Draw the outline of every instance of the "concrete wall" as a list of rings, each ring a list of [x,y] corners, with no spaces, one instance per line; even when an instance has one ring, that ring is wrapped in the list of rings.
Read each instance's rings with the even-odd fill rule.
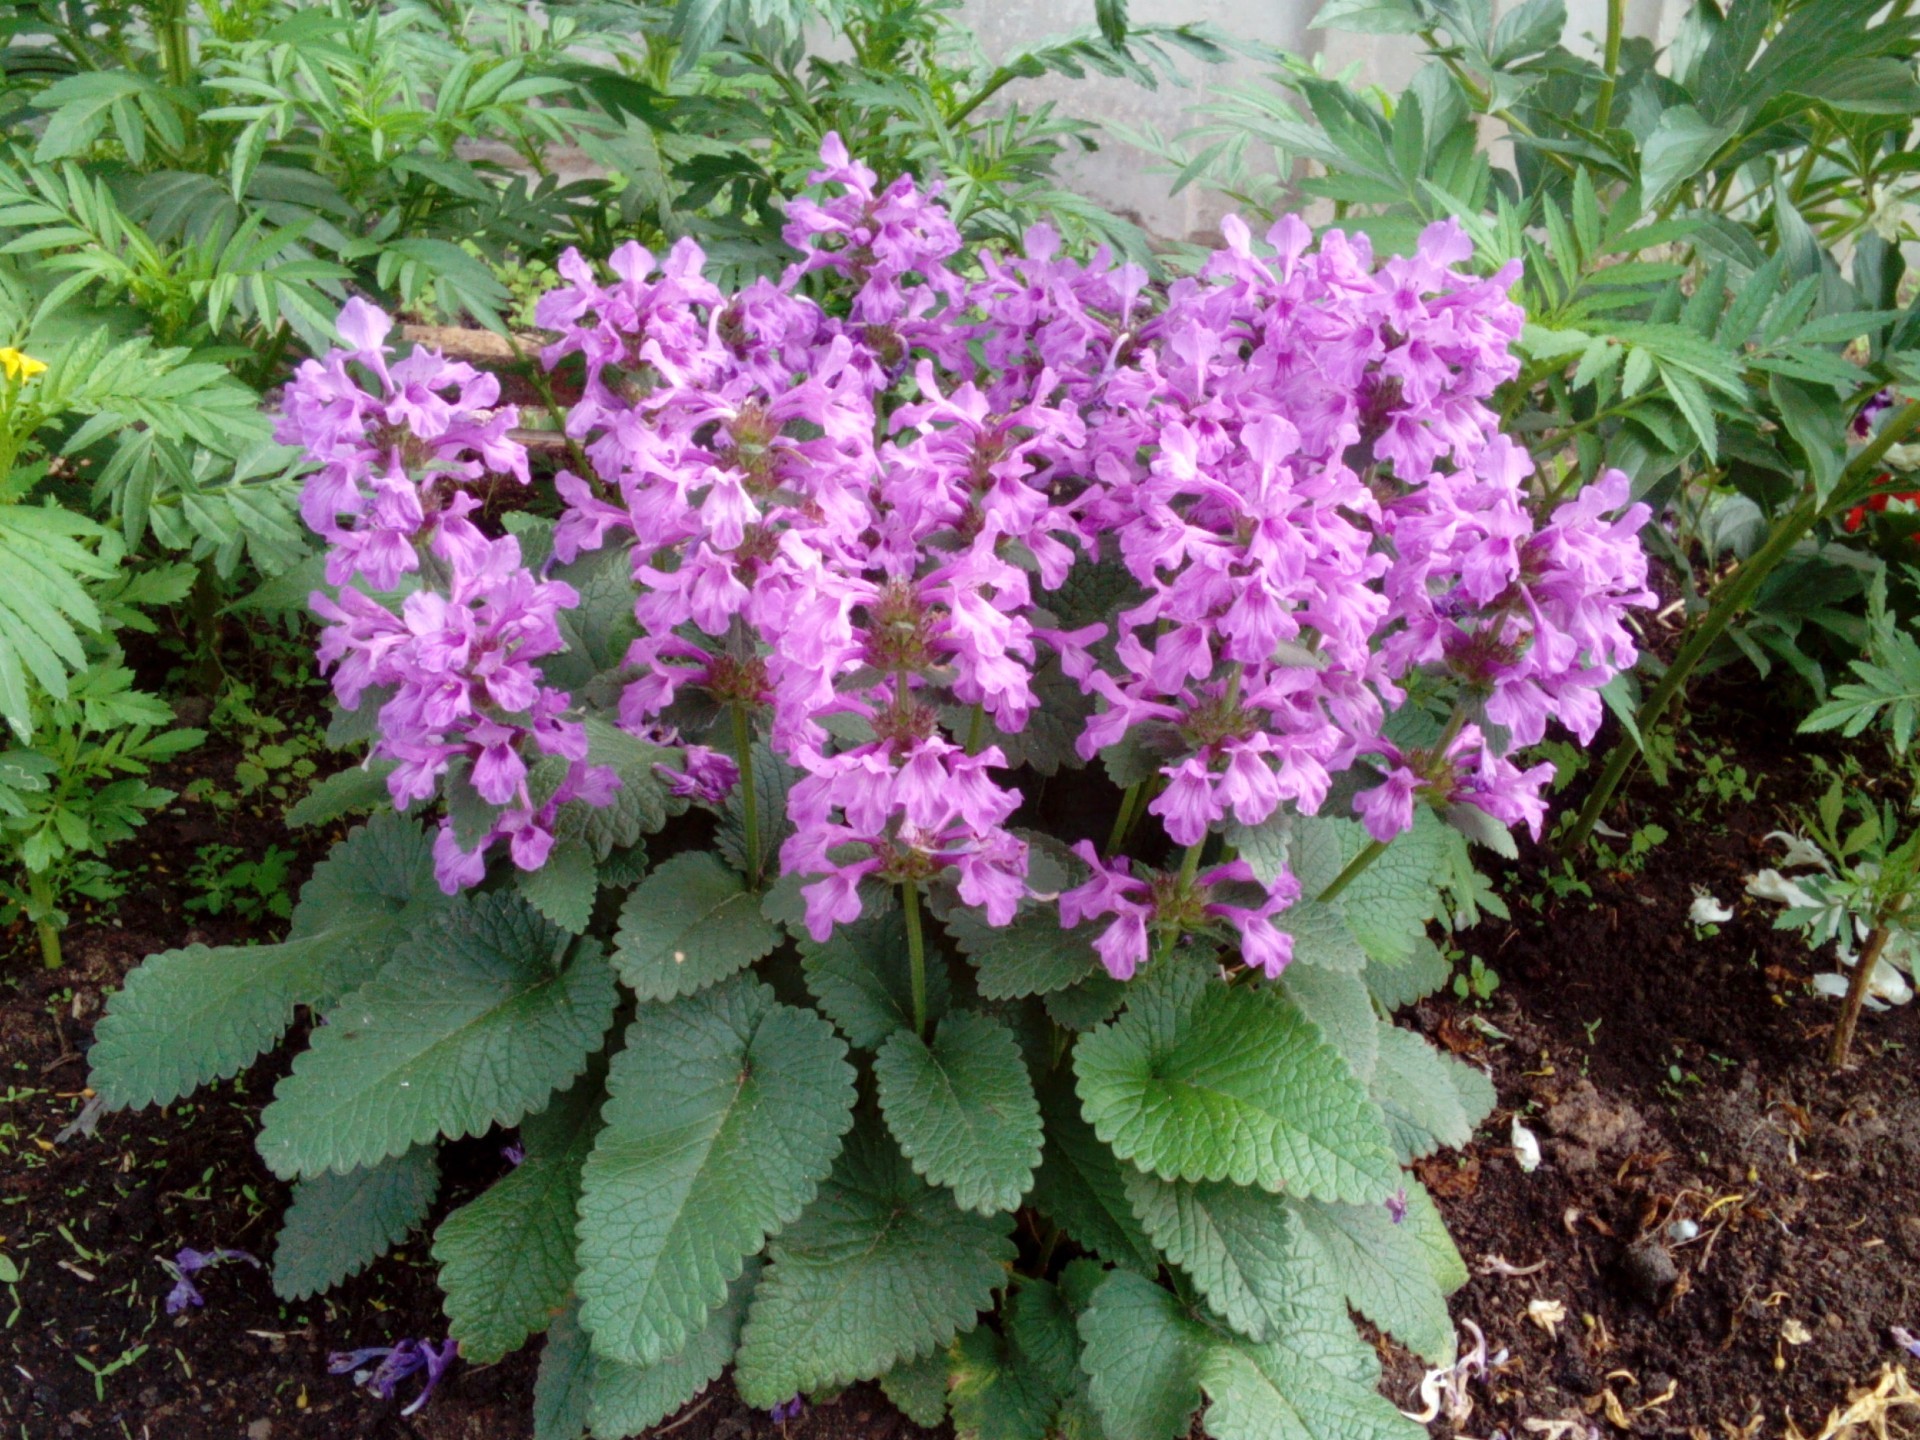
[[[1353,70],[1359,80],[1397,90],[1410,80],[1420,61],[1416,46],[1403,37],[1355,35],[1310,27],[1321,0],[1133,0],[1129,13],[1136,24],[1205,21],[1222,30],[1319,60],[1329,74]],[[1065,112],[1087,119],[1178,134],[1196,122],[1197,108],[1222,87],[1259,82],[1264,68],[1251,59],[1239,58],[1218,67],[1183,61],[1189,84],[1149,90],[1124,82],[1099,78],[1076,81],[1050,77],[1009,87],[1025,104],[1054,99]],[[1193,186],[1169,196],[1170,175],[1142,150],[1110,138],[1097,154],[1068,156],[1060,168],[1071,187],[1133,217],[1153,234],[1181,238],[1209,231],[1221,217],[1223,202]],[[989,57],[997,59],[1017,47],[1091,24],[1093,0],[969,0],[964,13]],[[1628,31],[1666,43],[1685,8],[1685,0],[1627,0]],[[1567,0],[1570,36],[1590,36],[1594,54],[1605,23],[1605,0]],[[1497,14],[1512,8],[1518,0],[1493,0]]]

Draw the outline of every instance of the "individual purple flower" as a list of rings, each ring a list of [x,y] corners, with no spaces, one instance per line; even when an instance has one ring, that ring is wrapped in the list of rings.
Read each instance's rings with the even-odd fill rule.
[[[1384,1202],[1392,1224],[1397,1226],[1404,1223],[1408,1215],[1408,1198],[1406,1188],[1402,1186]]]
[[[775,1406],[768,1412],[769,1418],[772,1423],[783,1427],[800,1416],[805,1411],[805,1402],[801,1396],[796,1395]]]
[[[450,1338],[438,1344],[406,1338],[389,1347],[371,1347],[329,1354],[329,1374],[339,1375],[352,1373],[355,1385],[365,1388],[380,1400],[391,1400],[404,1382],[423,1371],[427,1380],[417,1396],[400,1412],[404,1417],[418,1414],[429,1401],[437,1385],[458,1356],[458,1342]]]
[[[706,746],[688,744],[684,749],[683,769],[675,770],[666,764],[657,764],[654,768],[667,782],[674,795],[709,805],[721,803],[739,782],[739,769],[733,759]]]
[[[204,1252],[189,1247],[180,1249],[171,1261],[163,1259],[158,1263],[174,1277],[174,1283],[165,1301],[166,1314],[176,1315],[188,1308],[205,1306],[205,1298],[192,1278],[202,1270],[237,1260],[260,1269],[260,1261],[250,1253],[239,1249],[219,1248]]]

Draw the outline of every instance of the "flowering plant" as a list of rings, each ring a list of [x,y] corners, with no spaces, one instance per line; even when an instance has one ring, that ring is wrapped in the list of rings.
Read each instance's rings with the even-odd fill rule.
[[[572,254],[538,313],[590,474],[558,475],[559,514],[482,529],[467,482],[529,474],[492,381],[429,353],[389,358],[385,317],[351,304],[340,327],[352,348],[304,366],[286,397],[284,435],[316,460],[305,514],[332,546],[321,649],[342,710],[336,734],[370,742],[370,767],[330,782],[305,818],[341,813],[379,783],[392,807],[352,833],[314,876],[282,946],[158,955],[132,976],[98,1032],[93,1081],[112,1105],[161,1102],[249,1062],[305,1004],[326,1017],[266,1112],[261,1154],[298,1187],[275,1267],[284,1293],[307,1294],[361,1267],[429,1214],[438,1140],[519,1125],[524,1160],[435,1232],[453,1337],[481,1361],[548,1333],[536,1406],[541,1435],[628,1435],[664,1416],[732,1362],[740,1392],[759,1406],[873,1377],[914,1417],[976,1434],[1182,1435],[1204,1393],[1211,1433],[1401,1434],[1348,1304],[1437,1362],[1454,1350],[1443,1296],[1466,1274],[1410,1164],[1469,1135],[1494,1102],[1486,1077],[1380,1017],[1440,986],[1447,968],[1425,930],[1472,878],[1465,847],[1541,826],[1548,768],[1515,758],[1555,720],[1591,739],[1602,686],[1635,655],[1622,615],[1650,598],[1619,474],[1538,516],[1525,453],[1500,433],[1484,398],[1512,371],[1511,274],[1476,280],[1450,224],[1377,267],[1365,241],[1280,220],[1262,245],[1238,222],[1199,275],[1159,288],[1134,266],[1071,258],[1039,227],[1018,255],[968,254],[938,200],[905,176],[886,187],[830,140],[814,197],[789,204],[790,270],[729,294],[705,278],[698,248],[616,250],[606,275]],[[430,839],[408,813],[440,800]]]

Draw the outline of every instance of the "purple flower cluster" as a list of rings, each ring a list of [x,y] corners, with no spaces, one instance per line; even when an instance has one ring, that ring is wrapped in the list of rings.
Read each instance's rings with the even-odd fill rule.
[[[416,1374],[425,1373],[426,1383],[418,1395],[400,1412],[409,1418],[424,1409],[434,1391],[458,1355],[458,1342],[450,1338],[438,1344],[407,1338],[390,1347],[368,1347],[329,1355],[329,1373],[335,1375],[353,1373],[355,1384],[365,1388],[381,1401],[392,1399],[401,1384]]]
[[[1076,848],[1092,875],[1057,898],[1063,924],[1105,920],[1098,950],[1112,974],[1127,977],[1160,939],[1197,930],[1233,936],[1246,963],[1278,975],[1292,951],[1275,917],[1300,896],[1290,874],[1263,885],[1239,862],[1199,865],[1210,834],[1322,807],[1343,771],[1362,779],[1353,809],[1381,842],[1411,826],[1417,804],[1468,805],[1538,832],[1550,768],[1509,759],[1557,720],[1589,739],[1600,720],[1599,688],[1635,657],[1625,611],[1651,601],[1636,532],[1647,516],[1615,471],[1542,517],[1526,453],[1500,433],[1489,396],[1516,373],[1513,273],[1472,276],[1468,241],[1451,222],[1428,228],[1415,253],[1376,265],[1365,237],[1313,236],[1288,216],[1259,244],[1239,221],[1199,273],[1164,287],[1104,254],[1076,261],[1040,226],[1017,255],[969,254],[937,197],[904,176],[885,187],[830,138],[814,197],[792,201],[786,235],[801,256],[782,277],[723,292],[685,239],[662,258],[630,243],[600,272],[571,252],[536,316],[557,337],[542,358],[579,376],[567,428],[594,472],[558,476],[557,564],[612,545],[629,557],[639,634],[626,656],[618,720],[632,732],[687,747],[666,778],[679,795],[716,805],[740,780],[734,734],[759,732],[799,775],[788,792],[781,870],[802,880],[808,929],[818,940],[861,915],[873,884],[946,887],[997,926],[1034,902],[1007,755],[1040,705],[1036,677],[1051,667],[1097,702],[1075,746],[1083,760],[1125,746],[1154,757],[1139,802],[1186,853],[1176,873]],[[383,686],[381,752],[396,758],[395,801],[425,799],[453,764],[498,805],[516,863],[540,864],[542,825],[524,790],[527,749],[572,761],[572,792],[594,798],[569,700],[538,677],[572,591],[526,573],[511,540],[480,540],[456,484],[482,469],[524,475],[478,381],[432,359],[385,364],[382,331],[358,317],[352,354],[303,369],[286,427],[323,462],[308,517],[333,540],[338,579],[420,573],[430,583],[393,610],[350,588],[318,606],[332,623],[322,648],[344,702]],[[1058,592],[1089,568],[1122,597],[1109,622],[1062,623]],[[1427,748],[1392,743],[1382,728],[1412,698],[1452,717]],[[443,856],[443,880],[471,884],[484,872],[484,851]],[[379,395],[360,392],[348,360],[380,378]]]
[[[397,761],[387,786],[397,809],[433,798],[452,769],[497,813],[485,836],[471,849],[461,847],[450,824],[442,824],[435,847],[437,877],[448,893],[479,882],[489,846],[505,839],[514,864],[531,871],[545,863],[558,808],[573,798],[604,805],[618,784],[611,771],[587,765],[585,728],[567,715],[571,697],[543,683],[536,662],[564,649],[557,615],[579,604],[577,593],[565,583],[541,580],[524,566],[516,538],[490,539],[470,518],[480,502],[460,485],[494,473],[528,481],[527,453],[508,433],[518,418],[512,407],[497,408],[498,380],[421,348],[390,364],[385,349],[391,319],[358,299],[342,313],[339,329],[352,348],[303,364],[287,388],[278,435],[319,462],[302,495],[304,518],[330,542],[326,578],[340,588],[337,599],[316,592],[310,604],[326,623],[317,652],[342,706],[354,711],[371,692],[381,697],[374,754]],[[557,790],[536,800],[529,788],[528,755],[557,757],[569,763]],[[351,583],[357,578],[382,592],[417,574],[423,582],[393,607]]]

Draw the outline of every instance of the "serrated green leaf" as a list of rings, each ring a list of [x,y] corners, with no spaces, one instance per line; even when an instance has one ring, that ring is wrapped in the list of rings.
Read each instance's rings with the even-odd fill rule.
[[[1208,1396],[1207,1431],[1218,1440],[1418,1440],[1427,1432],[1402,1414],[1377,1391],[1377,1368],[1371,1350],[1355,1336],[1343,1311],[1326,1310],[1298,1319],[1283,1337],[1263,1344],[1247,1341],[1211,1346],[1202,1363],[1200,1381]]]
[[[1041,1156],[1041,1119],[1027,1071],[1011,1031],[1001,1022],[975,1012],[950,1013],[938,1026],[930,1046],[907,1030],[897,1030],[877,1051],[873,1065],[879,1100],[889,1128],[917,1172],[934,1184],[950,1188],[959,1207],[988,1214],[1013,1209],[1030,1187]]]
[[[1338,1054],[1291,1003],[1274,991],[1221,985],[1199,964],[1164,963],[1132,984],[1129,1006],[1119,1019],[1088,1034],[1076,1047],[1074,1064],[1087,1119],[1118,1156],[1167,1179],[1221,1180],[1353,1201],[1381,1200],[1397,1186],[1399,1172],[1388,1146],[1381,1114]]]
[[[1455,1347],[1454,1329],[1446,1304],[1446,1294],[1467,1279],[1465,1269],[1429,1196],[1417,1181],[1408,1178],[1406,1218],[1396,1225],[1385,1205],[1352,1206],[1302,1200],[1287,1200],[1296,1224],[1294,1264],[1340,1292],[1354,1309],[1435,1365],[1451,1364]]]
[[[1250,1187],[1223,1182],[1167,1181],[1138,1170],[1129,1170],[1126,1181],[1128,1198],[1143,1227],[1168,1258],[1187,1272],[1214,1310],[1233,1326],[1254,1339],[1265,1338],[1291,1317],[1301,1288],[1293,1269],[1291,1223],[1287,1204],[1281,1197]]]
[[[112,1108],[167,1103],[212,1080],[236,1074],[284,1034],[300,1005],[323,1007],[379,972],[397,943],[444,911],[450,903],[435,883],[430,844],[416,822],[390,813],[376,816],[332,849],[302,891],[286,941],[272,946],[191,947],[149,957],[109,1002],[90,1053],[91,1085]]]
[[[374,1165],[344,1174],[325,1173],[297,1184],[273,1255],[272,1277],[274,1290],[282,1299],[299,1300],[318,1293],[359,1272],[411,1232],[424,1219],[438,1190],[440,1180],[436,1146],[423,1145]]]
[[[894,907],[878,914],[867,914],[852,925],[838,926],[826,942],[801,941],[802,966],[808,991],[854,1046],[874,1050],[896,1031],[912,1029],[911,971],[903,911]],[[929,1018],[938,1018],[946,1012],[951,982],[946,967],[937,956],[928,956],[927,997]]]
[[[1008,1236],[1011,1216],[985,1218],[960,1211],[945,1192],[929,1186],[915,1174],[874,1116],[850,1135],[842,1157],[807,1213],[772,1241],[770,1266],[754,1299],[736,1363],[735,1382],[747,1403],[766,1408],[802,1391],[836,1387],[884,1374],[896,1365],[944,1347],[988,1308],[1016,1253]]]
[[[717,1379],[734,1356],[750,1299],[763,1269],[758,1257],[750,1257],[736,1280],[729,1287],[726,1300],[709,1314],[706,1324],[677,1354],[650,1366],[632,1366],[600,1356],[595,1359],[588,1421],[595,1440],[620,1440],[636,1436],[670,1416]]]
[[[460,1342],[462,1355],[475,1363],[490,1364],[521,1346],[530,1335],[543,1331],[567,1302],[576,1272],[574,1235],[581,1169],[591,1148],[602,1091],[601,1077],[592,1070],[539,1115],[529,1116],[522,1126],[523,1163],[441,1222],[432,1245],[452,1337]]]
[[[441,1134],[453,1139],[516,1122],[582,1073],[610,1024],[617,996],[612,976],[593,941],[572,941],[511,894],[459,898],[430,929],[399,947],[379,975],[335,1006],[264,1112],[258,1150],[275,1173],[284,1177],[364,1166]]]
[[[916,1360],[899,1364],[882,1376],[879,1383],[884,1394],[910,1420],[925,1429],[935,1428],[946,1420],[948,1412],[948,1358],[946,1352],[937,1350]]]
[[[1085,1120],[1069,1077],[1062,1075],[1050,1078],[1038,1087],[1045,1127],[1044,1157],[1035,1179],[1029,1203],[1083,1246],[1113,1263],[1154,1275],[1160,1258],[1138,1221],[1126,1196],[1125,1170]]]
[[[1127,984],[1116,979],[1103,970],[1099,970],[1074,985],[1047,993],[1042,998],[1043,1009],[1054,1023],[1069,1031],[1082,1033],[1111,1018],[1126,1001]]]
[[[585,1169],[579,1228],[581,1314],[599,1352],[630,1364],[650,1365],[678,1351],[722,1299],[744,1260],[806,1207],[831,1167],[850,1122],[855,1082],[844,1044],[818,1016],[778,1002],[769,988],[745,976],[671,1003],[641,1007],[611,1070],[604,1128]]]
[[[396,761],[373,760],[329,776],[315,784],[306,796],[288,809],[284,822],[292,829],[326,824],[357,811],[380,809],[390,803],[386,779],[395,767]]]
[[[1384,1114],[1393,1145],[1403,1163],[1410,1163],[1443,1147],[1458,1148],[1468,1143],[1477,1124],[1490,1111],[1495,1099],[1491,1085],[1482,1074],[1443,1054],[1411,1032],[1386,1023],[1381,1024],[1379,1059],[1370,1089]]]
[[[1278,987],[1320,1031],[1324,1039],[1345,1058],[1355,1077],[1364,1082],[1370,1079],[1378,1060],[1379,1028],[1367,986],[1360,976],[1295,964],[1284,970]]]
[[[1007,1305],[1003,1334],[981,1326],[956,1341],[950,1381],[955,1429],[961,1440],[1044,1440],[1058,1433],[1061,1406],[1080,1389],[1083,1382],[1078,1363],[1079,1342],[1074,1318],[1053,1286],[1041,1280],[1024,1280]]]
[[[576,1306],[570,1306],[549,1326],[536,1378],[533,1408],[533,1440],[580,1440],[586,1429],[592,1395],[595,1357],[586,1334],[579,1326]]]
[[[613,959],[622,980],[643,1000],[668,1000],[692,993],[736,973],[772,952],[780,940],[780,928],[762,914],[760,896],[748,890],[742,877],[710,852],[687,852],[660,864],[629,896],[623,908]]]
[[[1294,938],[1292,966],[1355,973],[1365,968],[1368,956],[1349,921],[1344,898],[1328,902],[1302,901],[1275,915],[1274,925]]]
[[[547,919],[572,934],[583,934],[590,923],[598,888],[598,872],[591,849],[582,840],[563,840],[553,846],[544,864],[535,871],[514,870],[516,887],[523,898]]]
[[[1429,939],[1423,937],[1405,960],[1392,964],[1369,960],[1364,976],[1365,983],[1377,1002],[1389,1013],[1410,1005],[1440,990],[1451,975],[1451,965],[1442,951]]]
[[[1069,931],[1061,927],[1057,913],[1050,905],[1024,911],[1009,926],[990,927],[975,909],[961,910],[948,920],[947,928],[974,966],[977,989],[987,999],[1011,999],[1063,989],[1091,975],[1099,963],[1091,945],[1098,927],[1085,925]]]
[[[1192,1415],[1200,1402],[1200,1376],[1214,1338],[1209,1329],[1192,1318],[1171,1294],[1153,1281],[1127,1271],[1115,1271],[1098,1287],[1077,1325],[1084,1343],[1083,1366],[1090,1378],[1090,1396],[1109,1440],[1171,1440],[1186,1433]]]

